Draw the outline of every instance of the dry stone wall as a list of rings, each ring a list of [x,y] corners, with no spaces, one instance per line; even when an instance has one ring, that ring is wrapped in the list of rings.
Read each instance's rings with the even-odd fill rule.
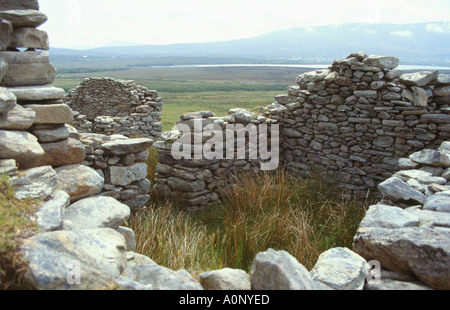
[[[328,172],[329,176],[341,182],[350,195],[355,194],[365,195],[371,189],[398,170],[398,159],[425,148],[435,149],[450,137],[450,101],[449,92],[450,78],[435,71],[429,71],[407,74],[397,69],[399,61],[397,57],[369,55],[360,52],[351,54],[347,59],[334,61],[329,69],[313,71],[300,75],[297,79],[297,85],[288,88],[288,94],[277,96],[275,103],[266,108],[265,115],[278,121],[284,141],[282,145],[285,167],[294,172],[305,174],[313,167]]]
[[[148,89],[142,86],[138,85],[133,81],[127,81],[110,78],[89,78],[84,81],[75,89],[68,91],[65,101],[75,112],[75,119],[74,126],[81,132],[105,134],[106,135],[120,134],[129,137],[145,137],[155,139],[161,136],[162,126],[161,120],[162,100],[157,91]]]

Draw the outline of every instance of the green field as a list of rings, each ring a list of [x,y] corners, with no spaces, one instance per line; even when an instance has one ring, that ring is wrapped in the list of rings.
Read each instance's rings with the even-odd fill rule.
[[[77,86],[87,77],[111,77],[120,79],[131,80],[150,89],[158,90],[164,101],[162,122],[164,131],[170,130],[183,113],[198,111],[212,111],[219,116],[226,115],[229,109],[238,107],[251,109],[261,106],[267,106],[273,102],[275,96],[286,93],[287,87],[295,84],[295,79],[299,74],[313,69],[282,67],[174,67],[164,66],[154,67],[147,65],[134,64],[132,60],[96,61],[91,59],[79,62],[69,61],[65,62],[60,59],[54,64],[58,70],[54,85],[68,90]]]

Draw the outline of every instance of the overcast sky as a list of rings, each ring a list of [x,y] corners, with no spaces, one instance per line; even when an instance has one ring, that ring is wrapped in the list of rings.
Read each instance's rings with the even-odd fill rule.
[[[408,23],[442,21],[448,21],[447,30],[450,31],[450,0],[444,0],[321,0],[151,0],[40,0],[40,10],[49,16],[48,22],[39,28],[49,32],[51,47],[94,47],[103,45],[112,41],[123,41],[147,44],[160,44],[219,41],[250,37],[276,30],[306,26],[310,27],[314,26],[355,22],[386,23]]]

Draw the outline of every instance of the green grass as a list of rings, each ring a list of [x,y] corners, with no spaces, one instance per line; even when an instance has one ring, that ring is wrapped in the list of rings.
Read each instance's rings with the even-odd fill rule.
[[[19,251],[21,240],[36,233],[38,230],[36,224],[29,218],[36,212],[39,205],[37,201],[28,199],[22,200],[16,199],[14,196],[15,191],[8,183],[9,178],[4,175],[0,175],[0,289],[16,288],[23,288],[22,280],[25,269],[23,267],[25,263],[20,256]]]

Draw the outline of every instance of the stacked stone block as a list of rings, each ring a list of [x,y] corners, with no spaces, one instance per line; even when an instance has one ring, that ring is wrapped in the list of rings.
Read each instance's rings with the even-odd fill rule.
[[[176,199],[185,205],[188,210],[197,210],[217,201],[233,184],[233,178],[241,173],[255,172],[259,171],[261,158],[250,158],[249,153],[250,135],[240,136],[236,133],[231,139],[227,140],[226,135],[227,125],[242,125],[242,129],[251,124],[256,125],[267,124],[270,132],[270,125],[275,121],[243,109],[232,109],[226,117],[216,117],[214,113],[207,111],[184,114],[180,118],[178,125],[185,125],[191,129],[191,135],[184,135],[179,131],[164,132],[162,136],[163,141],[159,141],[154,144],[158,151],[158,160],[156,182],[154,189],[155,193],[172,199]],[[223,154],[211,159],[203,158],[195,159],[195,146],[191,148],[192,153],[189,158],[175,159],[172,150],[174,142],[188,140],[193,144],[198,138],[200,143],[196,147],[202,149],[214,135],[195,131],[195,122],[199,123],[202,130],[208,125],[215,124],[223,137]],[[243,157],[238,154],[238,146],[239,142],[243,142],[245,153]],[[230,147],[234,151],[227,157],[227,151]],[[201,135],[200,139],[196,135]]]
[[[149,194],[151,184],[147,178],[147,166],[146,162],[149,156],[148,149],[153,145],[153,140],[146,138],[132,139],[119,135],[108,136],[100,134],[81,133],[82,141],[86,149],[86,156],[83,164],[96,170],[99,174],[103,176],[105,181],[102,191],[99,195],[112,197],[127,205],[132,211],[144,207],[150,199]]]
[[[84,81],[75,89],[69,91],[66,97],[66,102],[75,111],[75,119],[74,126],[81,132],[96,133],[108,135],[118,134],[130,137],[145,137],[155,139],[161,136],[162,126],[161,120],[162,100],[157,91],[148,89],[140,85],[136,85],[134,81],[127,81],[110,78],[89,78]]]

